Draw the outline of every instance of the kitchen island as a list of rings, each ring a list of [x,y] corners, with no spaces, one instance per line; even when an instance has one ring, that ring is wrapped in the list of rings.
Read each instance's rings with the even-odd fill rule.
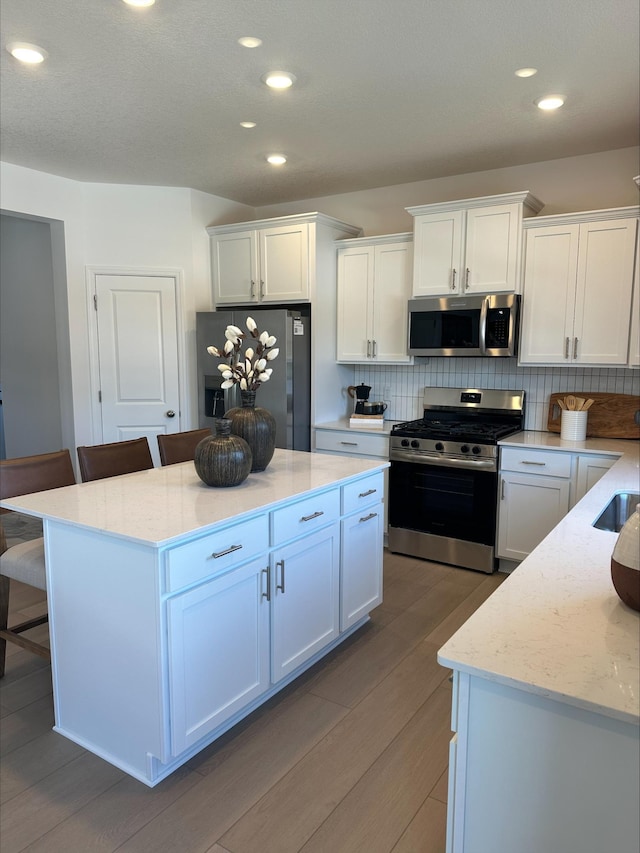
[[[5,500],[4,507],[42,518],[44,528],[55,716],[55,730],[152,787],[295,678],[367,621],[369,612],[382,601],[383,472],[387,462],[278,450],[266,471],[250,475],[239,487],[212,489],[200,482],[190,462]]]
[[[637,853],[640,844],[639,791],[640,614],[621,603],[611,583],[610,560],[617,534],[591,526],[615,492],[639,490],[640,476],[638,441],[598,442],[587,440],[590,446],[582,451],[622,453],[618,460],[512,574],[439,651],[438,661],[454,670],[454,684],[448,808],[448,853],[539,853],[543,851],[569,853]],[[509,440],[567,449],[574,442],[561,442],[559,437],[523,433]]]

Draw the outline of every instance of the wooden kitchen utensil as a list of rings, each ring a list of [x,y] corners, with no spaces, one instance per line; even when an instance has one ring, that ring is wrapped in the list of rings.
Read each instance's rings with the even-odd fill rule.
[[[567,410],[572,411],[576,410],[576,399],[574,395],[569,394],[565,398],[565,403]]]
[[[597,392],[577,392],[577,396],[584,397],[587,402],[592,401],[588,407],[589,415],[587,425],[587,436],[629,439],[640,439],[640,397],[634,395]],[[550,432],[561,433],[561,414],[560,401],[570,396],[567,392],[550,394],[547,427]]]

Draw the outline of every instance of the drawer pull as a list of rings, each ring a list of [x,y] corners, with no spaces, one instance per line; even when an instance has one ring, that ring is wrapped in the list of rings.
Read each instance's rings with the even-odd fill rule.
[[[313,515],[305,516],[301,517],[300,520],[302,522],[306,522],[321,516],[324,514],[324,511],[317,511],[312,514]]]
[[[216,559],[227,555],[241,549],[244,546],[240,544],[241,545],[235,545],[221,552],[213,552],[211,555],[212,558]]]
[[[521,464],[526,465],[530,465],[544,467],[546,466],[546,462],[524,460],[523,460],[522,459]]]
[[[349,441],[341,441],[340,444],[343,445],[354,446],[358,446],[358,444],[357,442]]]
[[[262,592],[261,597],[266,598],[268,602],[271,600],[270,591],[270,566],[265,567],[267,568],[261,570],[261,574],[266,574],[266,592]]]
[[[365,492],[358,495],[359,498],[363,498],[375,493],[378,489],[370,489]]]
[[[365,522],[368,521],[377,516],[377,513],[373,512],[366,516],[359,519],[359,523]]]

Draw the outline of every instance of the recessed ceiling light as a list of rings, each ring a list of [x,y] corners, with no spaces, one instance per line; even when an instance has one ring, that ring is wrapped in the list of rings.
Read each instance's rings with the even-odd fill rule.
[[[240,122],[241,127],[246,128],[252,128],[256,127],[256,122],[250,121],[244,121]]]
[[[242,37],[238,39],[238,43],[243,46],[247,48],[255,48],[259,47],[262,43],[261,39],[254,37]]]
[[[526,67],[518,69],[514,72],[517,77],[526,78],[534,76],[537,72],[537,69],[532,67]]]
[[[126,4],[137,7],[147,7],[152,6],[155,2],[155,0],[123,0]]]
[[[282,90],[292,86],[296,79],[294,75],[289,72],[283,71],[274,71],[264,75],[262,78],[263,82],[269,87]]]
[[[23,63],[32,64],[38,64],[44,61],[48,54],[43,48],[33,44],[18,42],[14,42],[7,45],[7,49],[12,56]]]
[[[266,159],[270,164],[275,165],[282,165],[286,163],[288,159],[284,155],[280,154],[271,154],[266,157]]]
[[[540,98],[533,102],[541,109],[547,111],[551,111],[557,109],[563,105],[565,101],[563,96],[557,95],[548,95]]]

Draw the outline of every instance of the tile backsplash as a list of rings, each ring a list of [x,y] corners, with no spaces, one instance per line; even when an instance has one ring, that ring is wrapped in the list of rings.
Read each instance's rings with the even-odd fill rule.
[[[398,366],[370,365],[356,366],[354,383],[372,385],[371,400],[385,400],[389,406],[384,417],[394,420],[409,420],[422,416],[423,391],[426,386],[447,387],[465,387],[522,390],[526,392],[525,429],[546,431],[549,397],[554,392],[602,392],[640,395],[640,370],[621,368],[567,368],[519,367],[514,359],[486,358],[451,358],[417,359],[415,364]]]

